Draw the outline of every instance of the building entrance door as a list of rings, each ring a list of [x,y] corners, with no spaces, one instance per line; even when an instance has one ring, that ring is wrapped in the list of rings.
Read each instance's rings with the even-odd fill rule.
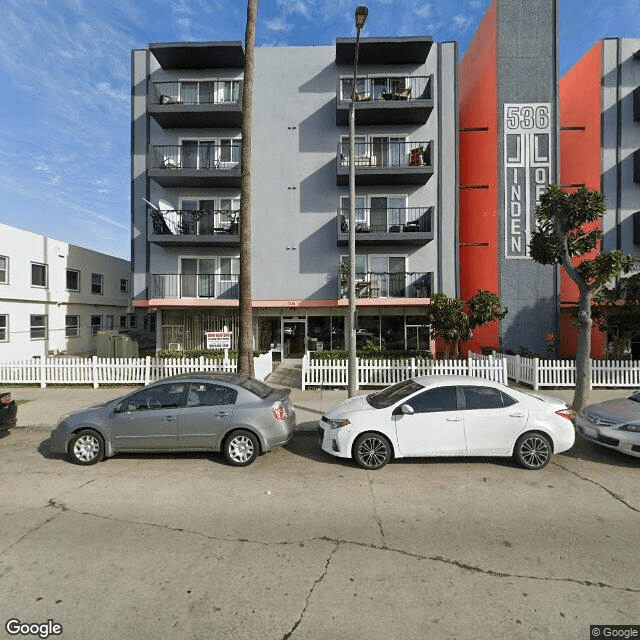
[[[307,335],[307,323],[306,318],[282,318],[282,324],[283,338],[282,342],[283,346],[283,357],[291,357],[300,358],[304,355]]]

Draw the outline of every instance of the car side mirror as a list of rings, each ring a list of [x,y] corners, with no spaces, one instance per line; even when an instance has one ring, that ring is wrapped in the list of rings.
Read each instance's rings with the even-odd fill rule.
[[[135,405],[130,404],[126,401],[122,402],[116,406],[115,411],[117,413],[124,413],[129,412],[136,409]]]
[[[414,415],[415,412],[413,408],[408,404],[404,404],[401,406],[401,410],[402,414],[409,415]]]

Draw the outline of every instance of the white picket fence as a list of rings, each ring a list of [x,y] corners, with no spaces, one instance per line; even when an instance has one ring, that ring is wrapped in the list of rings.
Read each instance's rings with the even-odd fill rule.
[[[48,384],[91,384],[96,388],[101,384],[146,384],[162,378],[178,374],[202,371],[218,371],[235,372],[237,367],[237,359],[217,360],[200,358],[153,358],[148,356],[144,358],[101,358],[94,356],[90,358],[65,357],[37,358],[8,362],[0,362],[0,384],[38,384],[44,388]],[[263,380],[272,372],[272,351],[254,358],[254,374],[256,379]]]
[[[535,358],[527,358],[515,355],[497,355],[506,359],[508,375],[510,379],[530,385],[536,390],[542,387],[574,387],[576,376],[575,360],[547,360]],[[595,360],[591,359],[591,388],[595,387],[628,388],[640,387],[640,361],[622,360]]]
[[[507,363],[505,359],[471,354],[466,360],[435,360],[415,358],[388,360],[368,359],[357,358],[357,382],[359,387],[387,386],[415,376],[444,374],[477,376],[507,384]],[[346,359],[326,360],[315,359],[307,352],[302,360],[302,388],[326,386],[333,387],[348,387],[348,365]]]

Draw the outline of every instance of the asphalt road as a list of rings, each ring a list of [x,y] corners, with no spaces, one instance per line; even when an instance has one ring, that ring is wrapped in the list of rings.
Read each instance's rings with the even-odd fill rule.
[[[46,431],[21,428],[0,439],[0,607],[2,614],[0,637],[15,638],[6,631],[6,620],[62,625],[62,639],[335,639],[441,639],[588,638],[591,623],[640,624],[640,461],[579,440],[572,451],[556,456],[544,471],[525,471],[508,461],[445,459],[397,462],[370,473],[321,453],[312,434],[298,434],[288,446],[266,454],[246,469],[231,468],[219,454],[121,455],[91,467],[78,467],[48,452]]]

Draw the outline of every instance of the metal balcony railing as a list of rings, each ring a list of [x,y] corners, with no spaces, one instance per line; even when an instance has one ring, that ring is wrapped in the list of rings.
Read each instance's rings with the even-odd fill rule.
[[[432,141],[398,141],[373,138],[368,142],[355,141],[355,152],[354,161],[356,169],[361,169],[385,167],[406,167],[432,165]],[[349,140],[343,139],[338,144],[339,167],[349,167]]]
[[[356,272],[356,297],[361,298],[404,298],[431,297],[432,287],[431,273],[410,272]],[[341,277],[341,296],[344,297],[348,292],[348,283]]]
[[[213,80],[211,81],[186,81],[164,82],[154,82],[151,100],[153,104],[187,104],[194,105],[217,104],[237,104],[241,99],[242,84],[240,80]]]
[[[238,274],[171,274],[149,274],[148,285],[148,294],[150,299],[191,299],[195,298],[224,299],[234,300],[239,298]]]
[[[153,169],[164,169],[183,170],[187,169],[206,170],[229,169],[239,167],[240,162],[241,142],[232,142],[228,143],[205,143],[174,145],[157,145],[153,147]]]
[[[149,213],[151,217],[153,231],[153,235],[185,235],[194,236],[217,235],[238,235],[238,211],[228,209],[206,210],[167,210],[159,211],[150,209]]]
[[[358,76],[356,83],[356,101],[399,100],[411,101],[432,99],[432,87],[433,83],[432,76],[407,76],[403,77],[382,75]],[[339,100],[351,100],[352,94],[353,78],[340,78]]]
[[[356,208],[355,212],[356,228],[356,233],[378,233],[401,234],[421,232],[431,232],[431,208],[411,207],[389,207],[384,209],[370,208]],[[340,233],[348,233],[349,229],[348,221],[349,215],[349,208],[338,209],[338,218]]]

